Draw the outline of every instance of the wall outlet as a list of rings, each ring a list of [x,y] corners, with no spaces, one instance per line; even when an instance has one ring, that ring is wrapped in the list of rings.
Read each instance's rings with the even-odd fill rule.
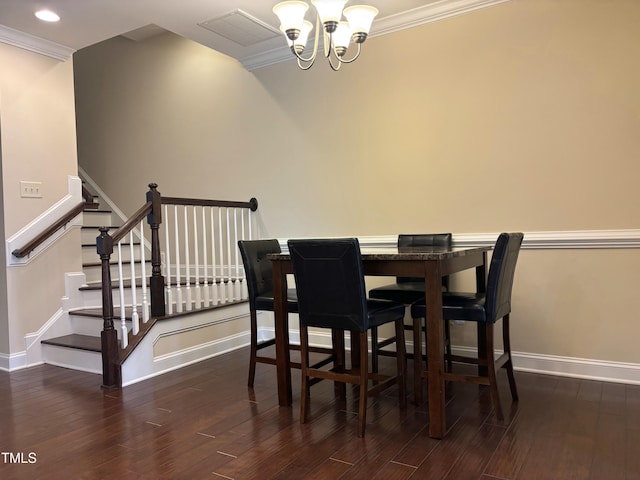
[[[42,183],[40,182],[24,181],[20,181],[20,187],[21,197],[26,198],[43,198],[42,191]]]

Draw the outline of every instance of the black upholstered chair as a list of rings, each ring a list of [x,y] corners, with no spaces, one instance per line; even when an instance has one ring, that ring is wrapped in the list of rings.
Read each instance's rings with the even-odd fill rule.
[[[409,305],[424,298],[425,292],[424,278],[396,277],[396,282],[394,283],[374,288],[369,291],[370,298],[391,300]],[[397,242],[398,248],[440,247],[452,247],[452,233],[441,233],[439,234],[399,234]],[[377,329],[373,329],[372,334],[372,350],[374,354],[372,360],[374,372],[377,368],[377,355],[395,355],[395,351],[383,349],[396,341],[391,337],[379,342]],[[450,349],[448,322],[445,326],[445,334],[446,348]],[[442,280],[443,291],[447,291],[449,287],[449,277],[445,276]],[[414,351],[422,347],[414,338]],[[413,330],[413,324],[405,324],[405,330]],[[407,358],[413,358],[413,354],[407,352]],[[446,353],[452,353],[448,349]]]
[[[273,253],[280,253],[281,249],[277,239],[265,239],[263,240],[241,240],[237,242],[242,257],[249,297],[250,319],[250,362],[248,380],[248,386],[253,387],[255,377],[256,363],[263,363],[276,365],[276,358],[267,356],[259,355],[259,351],[276,343],[274,338],[258,342],[257,311],[274,311],[274,301],[272,273],[272,264],[267,255]],[[295,289],[289,289],[287,293],[287,307],[289,313],[297,313],[298,309]],[[330,356],[320,362],[326,364],[332,361],[333,350],[314,347],[315,352],[324,353]],[[300,368],[300,362],[291,362],[292,368]],[[299,350],[299,345],[290,345],[290,350]]]
[[[318,378],[359,385],[359,404],[357,433],[361,438],[365,432],[367,398],[393,385],[398,384],[401,408],[406,406],[405,367],[405,354],[403,320],[406,305],[388,300],[367,300],[362,261],[358,239],[290,240],[288,244],[296,283],[300,321],[302,386],[301,392],[301,423],[306,423],[311,379]],[[344,351],[344,331],[350,331],[352,338],[358,337],[359,359],[352,358],[351,368],[347,368],[344,352],[338,355],[339,361],[337,366],[331,370],[311,368],[308,361],[308,327],[331,329],[334,336],[342,339],[336,342]],[[397,342],[397,375],[383,375],[369,371],[368,352],[368,330],[386,323],[394,323]]]
[[[513,369],[510,342],[510,328],[511,298],[515,269],[523,237],[523,233],[503,233],[498,236],[493,252],[489,270],[486,292],[471,293],[447,292],[443,294],[443,318],[445,322],[452,320],[463,320],[477,323],[478,339],[478,356],[471,358],[466,356],[448,355],[451,361],[478,365],[478,375],[459,374],[449,371],[444,374],[445,381],[453,381],[489,385],[492,400],[498,420],[504,418],[496,382],[496,370],[502,367],[506,369],[512,397],[515,402],[518,396]],[[494,324],[502,318],[503,352],[496,360],[494,352]],[[427,314],[424,300],[412,304],[411,313],[413,318],[424,318]]]

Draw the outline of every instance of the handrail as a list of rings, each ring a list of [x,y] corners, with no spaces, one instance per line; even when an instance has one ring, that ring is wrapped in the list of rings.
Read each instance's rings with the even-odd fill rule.
[[[201,206],[215,207],[238,208],[248,208],[252,211],[256,211],[258,207],[258,202],[256,198],[251,198],[249,202],[215,200],[199,199],[189,198],[167,197],[162,197],[161,204],[178,205]]]
[[[114,243],[118,242],[146,217],[152,210],[152,203],[153,202],[149,201],[144,205],[120,227],[111,235]]]
[[[73,208],[56,222],[46,229],[23,247],[12,251],[12,255],[18,258],[23,258],[29,255],[34,250],[42,244],[57,231],[68,223],[84,210],[85,205],[84,201]]]

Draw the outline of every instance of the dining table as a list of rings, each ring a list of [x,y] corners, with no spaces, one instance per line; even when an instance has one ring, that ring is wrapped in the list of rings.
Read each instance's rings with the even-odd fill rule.
[[[413,388],[422,390],[421,378],[427,378],[428,392],[429,436],[433,438],[443,438],[446,432],[445,402],[444,359],[444,327],[442,307],[442,277],[465,270],[475,268],[477,291],[482,292],[486,290],[487,254],[491,247],[449,247],[363,248],[361,252],[364,272],[365,276],[392,276],[424,278],[427,316],[425,320],[426,350],[426,367],[417,354],[413,362],[420,362],[414,369],[414,382],[419,381]],[[278,399],[280,407],[292,405],[291,368],[289,352],[289,335],[287,305],[287,276],[293,273],[289,252],[268,255],[273,267],[275,335]],[[421,345],[422,337],[414,340],[414,346]]]

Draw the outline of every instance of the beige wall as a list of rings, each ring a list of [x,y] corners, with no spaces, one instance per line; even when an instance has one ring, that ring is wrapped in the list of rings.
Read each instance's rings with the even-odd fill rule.
[[[75,54],[80,164],[128,214],[142,203],[146,183],[156,181],[165,195],[235,199],[258,198],[267,236],[393,235],[399,232],[444,231],[467,233],[511,230],[538,231],[638,229],[640,155],[640,45],[637,26],[640,2],[620,0],[515,0],[499,5],[367,41],[362,57],[336,74],[322,63],[303,73],[290,62],[248,72],[232,59],[170,34],[137,43],[118,37]],[[633,307],[640,257],[638,250],[524,250],[516,279],[513,349],[531,353],[639,363],[636,346],[638,318]]]
[[[75,135],[75,117],[72,61],[63,62],[0,43],[0,116],[2,163],[2,198],[5,240],[23,228],[61,199],[68,193],[68,176],[77,174],[77,161]],[[77,250],[80,244],[78,232],[71,232],[57,247],[44,252],[34,261],[25,266],[6,268],[2,273],[6,276],[5,291],[0,297],[7,296],[6,314],[0,318],[0,352],[14,354],[25,350],[24,335],[38,330],[60,308],[63,292],[64,272],[81,270]],[[21,180],[42,182],[43,199],[21,198],[19,184]],[[71,242],[75,248],[69,248]]]

